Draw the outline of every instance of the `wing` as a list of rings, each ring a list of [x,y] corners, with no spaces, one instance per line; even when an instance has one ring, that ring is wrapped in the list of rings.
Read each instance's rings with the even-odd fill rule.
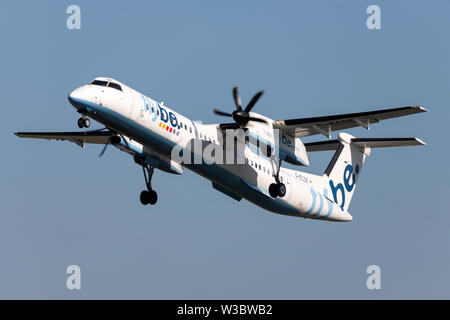
[[[73,142],[83,148],[85,143],[100,144],[108,144],[113,134],[108,131],[104,131],[94,130],[96,131],[72,132],[16,132],[15,135],[22,138],[32,138],[43,139],[69,141]]]
[[[352,138],[351,143],[360,147],[377,148],[391,147],[408,146],[427,145],[423,141],[417,138],[413,137],[414,138]],[[321,141],[317,142],[305,143],[306,150],[309,152],[320,151],[336,150],[341,143],[337,140],[329,140],[325,141]]]
[[[135,161],[140,165],[149,164],[163,171],[174,174],[182,174],[183,170],[182,166],[174,161],[160,154],[149,149],[144,150],[144,146],[126,136],[119,134],[122,139],[117,143],[112,144],[119,149],[133,156]],[[15,135],[22,138],[31,138],[66,141],[71,141],[84,148],[85,143],[98,144],[104,144],[106,145],[112,143],[110,139],[117,135],[109,130],[92,130],[94,131],[74,132],[15,132]],[[102,150],[101,156],[105,149]]]
[[[282,120],[274,121],[273,126],[278,129],[295,137],[301,137],[318,134],[322,134],[329,137],[331,132],[360,126],[364,127],[368,129],[370,124],[376,123],[382,120],[404,116],[428,111],[420,106],[409,106],[398,108],[388,109],[357,113],[353,113],[336,115],[319,117],[306,118]]]

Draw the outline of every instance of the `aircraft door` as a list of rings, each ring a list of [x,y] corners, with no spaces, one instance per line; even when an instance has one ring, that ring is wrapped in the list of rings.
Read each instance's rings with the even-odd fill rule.
[[[147,121],[150,116],[150,108],[151,108],[149,100],[143,94],[137,93],[136,96],[135,105],[138,110],[137,117],[136,121],[144,123],[147,122]]]
[[[135,121],[139,120],[141,115],[142,115],[143,102],[140,98],[140,94],[138,93],[134,90],[130,89],[130,93],[131,101],[130,100],[131,106],[131,112],[129,117],[133,120]]]

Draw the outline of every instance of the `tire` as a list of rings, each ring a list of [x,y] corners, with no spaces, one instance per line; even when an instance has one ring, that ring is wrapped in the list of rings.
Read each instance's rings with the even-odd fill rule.
[[[279,197],[284,197],[286,193],[286,188],[284,184],[283,183],[279,183],[277,186],[277,192]]]
[[[158,199],[157,194],[154,190],[150,190],[149,192],[148,190],[147,199],[148,203],[152,205],[156,204],[157,200]]]
[[[143,205],[145,205],[149,204],[148,199],[148,194],[149,192],[145,190],[141,192],[140,196],[140,200]]]
[[[85,128],[89,128],[90,126],[90,120],[88,118],[84,118],[83,122],[85,123],[83,123]]]
[[[278,195],[277,185],[275,183],[271,183],[273,184],[270,184],[269,189],[269,193],[271,197],[276,198]]]
[[[79,128],[83,128],[84,126],[84,122],[82,118],[78,119],[78,120],[77,124]]]

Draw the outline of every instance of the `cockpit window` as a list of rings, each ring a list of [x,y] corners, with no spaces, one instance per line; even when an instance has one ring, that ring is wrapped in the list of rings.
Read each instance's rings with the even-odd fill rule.
[[[122,91],[122,89],[120,85],[116,83],[112,82],[109,82],[108,87],[111,87],[116,89]]]
[[[97,80],[93,80],[90,84],[102,86],[105,86],[106,87],[108,82],[107,81]]]

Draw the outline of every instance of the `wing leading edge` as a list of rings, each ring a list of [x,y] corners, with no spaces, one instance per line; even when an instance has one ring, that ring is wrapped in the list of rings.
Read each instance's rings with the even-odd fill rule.
[[[96,131],[72,132],[15,132],[14,134],[19,137],[24,138],[32,138],[53,140],[68,141],[73,142],[80,146],[80,147],[84,148],[85,143],[100,144],[108,144],[113,134],[108,131],[104,131],[94,130]]]
[[[351,143],[357,146],[364,148],[364,147],[371,148],[400,147],[398,146],[408,146],[427,145],[423,141],[418,138],[414,137],[412,138],[352,138]],[[339,140],[328,140],[326,141],[321,141],[317,142],[305,143],[306,150],[309,152],[320,151],[336,150],[339,146],[341,144]]]
[[[366,112],[354,113],[317,117],[282,120],[274,121],[273,126],[278,129],[295,137],[301,137],[318,134],[322,134],[328,137],[330,136],[330,132],[361,126],[368,129],[370,124],[376,123],[382,120],[384,120],[428,111],[424,108],[419,106],[407,106],[398,108],[379,110]]]

